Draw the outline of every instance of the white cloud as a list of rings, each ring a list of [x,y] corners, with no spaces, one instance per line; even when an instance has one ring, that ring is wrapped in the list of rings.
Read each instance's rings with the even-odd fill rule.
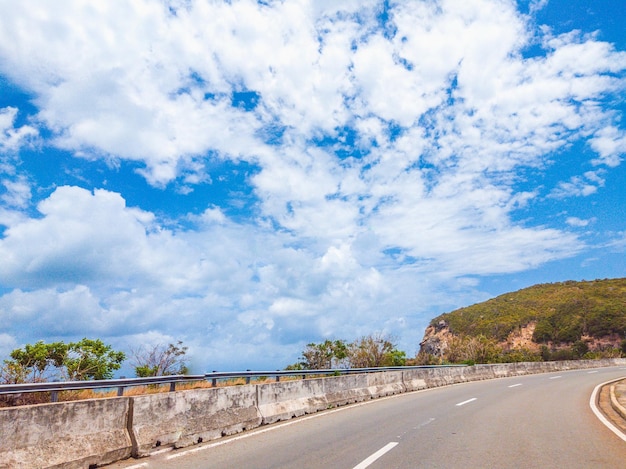
[[[591,147],[598,153],[599,157],[592,162],[595,164],[603,164],[612,167],[618,166],[622,160],[622,155],[626,153],[626,136],[624,132],[613,126],[609,126],[599,130],[590,142]]]
[[[581,219],[577,217],[567,217],[566,222],[569,225],[575,227],[585,227],[594,222],[596,218],[588,219]]]
[[[532,0],[530,1],[529,10],[530,14],[533,14],[543,9],[548,4],[549,0]]]
[[[21,209],[26,208],[30,202],[31,196],[31,187],[25,176],[21,176],[16,179],[17,180],[5,179],[0,182],[6,191],[0,195],[0,199],[6,206]]]
[[[173,182],[180,194],[190,194],[198,184],[212,180],[211,160],[247,161],[257,169],[246,183],[258,202],[248,221],[236,223],[213,201],[183,219],[186,229],[167,228],[156,213],[127,206],[122,193],[62,186],[40,202],[37,215],[25,213],[34,192],[26,176],[4,177],[0,223],[7,227],[0,238],[0,284],[11,291],[0,297],[0,316],[13,318],[10,334],[22,336],[32,318],[55,333],[104,334],[121,341],[186,337],[197,355],[227,361],[235,346],[240,357],[253,358],[270,342],[276,360],[317,336],[348,338],[387,326],[393,332],[422,327],[423,305],[442,305],[451,300],[440,292],[443,285],[455,285],[461,298],[476,297],[474,276],[519,272],[580,253],[587,246],[568,230],[591,222],[570,216],[561,228],[518,221],[518,210],[539,202],[540,188],[524,184],[527,171],[546,172],[562,150],[586,140],[595,154],[590,163],[604,167],[559,183],[548,196],[552,199],[591,195],[605,185],[605,172],[621,164],[625,139],[618,116],[606,103],[623,91],[626,54],[595,38],[578,32],[556,35],[533,24],[532,15],[547,4],[542,0],[530,2],[530,17],[519,12],[514,1],[481,0],[389,3],[386,30],[380,23],[380,1],[203,2],[151,2],[142,0],[95,4],[67,1],[0,4],[0,72],[33,96],[36,125],[54,136],[46,142],[88,159],[132,160],[149,183],[162,188]],[[33,126],[15,128],[16,108],[0,110],[0,150],[14,151],[39,134]],[[544,54],[525,59],[523,50],[540,43]]]
[[[14,107],[6,107],[0,109],[0,152],[15,152],[23,145],[30,140],[34,139],[38,135],[38,131],[32,126],[26,125],[16,128],[14,126],[18,111],[18,109]]]
[[[570,197],[585,197],[596,193],[599,187],[603,187],[605,183],[602,170],[595,171],[588,171],[582,176],[574,176],[567,182],[560,182],[557,187],[552,190],[548,196],[551,198],[562,199]]]

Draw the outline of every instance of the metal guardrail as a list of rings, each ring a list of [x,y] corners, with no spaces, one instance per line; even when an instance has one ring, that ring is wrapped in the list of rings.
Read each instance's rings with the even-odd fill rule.
[[[40,392],[51,392],[51,402],[58,402],[58,393],[62,391],[96,389],[117,389],[117,396],[123,396],[125,388],[144,386],[170,384],[170,392],[175,392],[177,383],[186,383],[198,381],[212,381],[212,386],[216,386],[219,380],[224,380],[242,378],[249,384],[252,378],[265,378],[272,377],[278,382],[283,376],[301,376],[303,380],[310,376],[333,376],[391,371],[400,371],[414,369],[437,368],[467,366],[465,365],[426,365],[424,366],[409,366],[341,369],[299,370],[255,371],[221,372],[215,371],[201,375],[176,375],[141,378],[129,378],[102,380],[80,381],[65,381],[34,383],[10,384],[0,385],[0,395],[5,395]]]
[[[117,395],[122,397],[125,388],[142,386],[170,384],[170,391],[175,391],[176,383],[184,382],[205,381],[205,375],[174,375],[170,376],[165,376],[141,378],[130,378],[103,380],[63,381],[36,383],[10,384],[0,385],[0,395],[16,394],[40,392],[51,392],[51,402],[58,402],[58,392],[62,391],[96,389],[113,389],[117,388]]]

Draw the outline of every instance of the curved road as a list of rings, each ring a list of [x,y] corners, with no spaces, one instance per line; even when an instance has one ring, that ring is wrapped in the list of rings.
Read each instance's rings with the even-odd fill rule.
[[[626,468],[626,443],[604,426],[590,409],[589,400],[596,385],[626,375],[625,367],[560,372],[477,382],[409,393],[325,412],[259,429],[225,439],[140,460],[129,461],[109,466],[113,468],[160,468],[193,469],[216,468],[366,468],[500,468]]]

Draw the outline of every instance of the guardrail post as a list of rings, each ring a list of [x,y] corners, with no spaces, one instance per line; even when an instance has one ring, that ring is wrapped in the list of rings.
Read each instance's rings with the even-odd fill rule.
[[[280,375],[277,375],[276,378],[276,382],[280,382]]]
[[[174,392],[176,387],[176,384],[173,380],[170,384],[170,390],[168,391],[173,392]]]
[[[213,378],[212,381],[212,387],[216,387],[217,385],[217,378]]]
[[[124,393],[124,388],[123,386],[119,386],[117,389],[117,395],[118,397],[122,397]]]
[[[50,400],[53,404],[54,403],[58,402],[58,391],[51,391]]]

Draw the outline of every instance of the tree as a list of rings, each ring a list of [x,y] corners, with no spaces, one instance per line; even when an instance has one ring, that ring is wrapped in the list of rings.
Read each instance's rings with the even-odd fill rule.
[[[136,376],[143,377],[174,375],[182,375],[188,373],[187,360],[185,357],[188,347],[182,345],[182,341],[178,341],[175,345],[171,343],[166,346],[162,344],[156,345],[149,349],[143,348],[132,351],[135,372]]]
[[[309,343],[304,351],[303,351],[300,364],[303,369],[332,369],[342,366],[347,355],[347,346],[343,340],[338,340],[332,341],[327,339],[323,342],[318,344],[314,343]]]
[[[65,367],[67,375],[70,380],[109,379],[113,377],[113,371],[119,369],[125,358],[124,352],[114,351],[110,345],[105,345],[100,339],[92,340],[84,338],[79,342],[70,343],[63,363]]]
[[[354,342],[348,344],[343,340],[326,340],[320,343],[309,343],[303,352],[299,362],[288,366],[287,369],[294,370],[321,369],[332,369],[348,367],[353,368],[392,366],[404,366],[406,362],[406,353],[397,349],[391,338],[378,334],[373,335],[365,336]]]
[[[42,382],[55,376],[51,376],[50,368],[53,367],[58,370],[63,366],[63,362],[67,353],[68,346],[62,342],[56,342],[47,344],[42,341],[39,341],[34,344],[28,344],[21,348],[13,350],[10,354],[11,360],[4,360],[4,365],[2,369],[3,382],[16,384],[27,382]]]
[[[398,350],[390,337],[379,334],[370,335],[362,337],[348,346],[348,360],[352,368],[361,368],[391,366],[400,366],[404,365],[406,358],[406,353]]]
[[[2,380],[7,383],[39,382],[61,378],[73,380],[100,379],[111,378],[114,370],[118,370],[125,358],[124,352],[115,352],[110,345],[106,345],[99,339],[93,340],[84,338],[80,341],[67,344],[63,342],[56,342],[47,344],[42,341],[32,344],[27,344],[22,348],[13,350],[10,355],[11,360],[5,360],[2,369]]]

